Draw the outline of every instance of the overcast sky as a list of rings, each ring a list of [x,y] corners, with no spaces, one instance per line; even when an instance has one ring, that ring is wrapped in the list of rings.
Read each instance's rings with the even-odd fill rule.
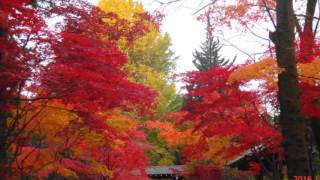
[[[145,9],[151,12],[155,10],[162,11],[166,15],[161,28],[162,32],[168,32],[172,40],[172,48],[179,57],[177,64],[177,73],[179,73],[194,69],[192,62],[193,58],[192,54],[197,47],[198,49],[200,45],[205,39],[205,25],[196,19],[199,14],[193,15],[200,8],[211,0],[182,0],[177,3],[173,3],[166,7],[161,6],[156,0],[135,0],[143,3]],[[221,39],[223,44],[225,45],[222,50],[222,56],[231,59],[237,54],[237,59],[236,63],[241,63],[251,58],[249,58],[244,52],[252,53],[261,51],[261,47],[257,46],[257,42],[262,41],[247,33],[224,30],[224,38],[228,40],[228,42]],[[268,31],[264,30],[258,33],[267,38]],[[88,0],[96,4],[99,0]],[[238,47],[237,48],[230,46],[230,42]],[[169,0],[161,0],[165,2]]]
[[[192,53],[197,47],[198,49],[200,45],[205,39],[205,24],[204,24],[196,19],[199,14],[194,14],[199,9],[211,1],[212,0],[182,0],[177,3],[173,3],[163,9],[163,7],[156,0],[138,0],[143,3],[146,9],[150,11],[157,10],[163,11],[166,16],[163,22],[162,31],[169,33],[172,39],[173,49],[179,57],[177,68],[178,72],[182,72],[194,69],[192,62],[193,58]],[[220,37],[221,43],[225,45],[222,50],[222,56],[231,59],[237,55],[237,59],[236,63],[242,63],[250,58],[244,53],[253,54],[263,50],[262,49],[257,42],[261,42],[261,40],[249,33],[228,30],[224,30],[224,39],[228,41],[224,41],[220,34],[213,34]],[[267,37],[268,30],[262,29],[255,29],[255,32],[262,36]],[[231,44],[237,46],[236,48],[231,46]],[[165,2],[169,0],[161,0]]]
[[[175,51],[176,55],[180,57],[177,64],[177,72],[184,72],[193,68],[192,62],[193,58],[192,53],[205,39],[205,34],[204,25],[196,19],[196,16],[192,14],[195,12],[199,2],[198,0],[185,0],[184,3],[178,3],[172,4],[163,9],[165,7],[161,7],[160,4],[153,0],[142,0],[143,3],[146,9],[150,11],[157,10],[163,11],[166,16],[163,22],[162,28],[161,28],[163,32],[168,32],[172,40],[172,49]]]

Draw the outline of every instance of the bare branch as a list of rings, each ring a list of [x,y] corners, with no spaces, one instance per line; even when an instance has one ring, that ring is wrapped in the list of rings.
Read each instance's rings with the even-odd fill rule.
[[[215,0],[213,1],[209,3],[208,3],[197,10],[195,10],[197,11],[192,14],[195,15],[204,9],[213,4],[216,3],[217,0]]]
[[[264,1],[266,0],[263,0],[264,6],[265,7],[269,17],[274,27],[275,28],[276,28],[276,24],[272,16],[270,11],[270,7],[268,7],[266,2]]]
[[[320,19],[318,19],[314,30],[314,34],[316,35],[317,31],[319,25]],[[320,18],[320,1],[316,1],[318,2],[318,9],[319,15],[318,15]]]
[[[249,53],[243,50],[237,46],[232,43],[228,40],[224,38],[222,39],[227,42],[227,43],[229,43],[224,46],[229,46],[235,48],[236,49],[247,56],[252,60],[255,62],[256,61],[254,57],[251,57],[253,56]]]
[[[174,3],[181,1],[182,0],[173,0],[165,2],[159,0],[155,0],[156,2],[162,5],[166,5]]]

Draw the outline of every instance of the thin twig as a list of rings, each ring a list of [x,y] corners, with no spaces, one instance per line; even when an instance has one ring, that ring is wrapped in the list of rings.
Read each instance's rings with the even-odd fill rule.
[[[217,0],[216,0],[212,1],[213,2],[208,3],[197,10],[192,14],[195,15],[204,9],[213,4],[216,3]]]
[[[270,9],[267,5],[268,4],[264,1],[266,0],[263,0],[264,6],[265,7],[269,17],[274,27],[275,28],[276,28],[276,24],[271,14]]]
[[[228,40],[226,40],[223,36],[223,40],[227,42],[228,44],[224,46],[230,46],[236,49],[246,55],[252,60],[255,62],[256,61],[254,57],[253,57],[247,52],[238,47],[232,43]]]
[[[314,35],[316,35],[317,31],[319,25],[320,19],[317,19],[317,21],[314,31]],[[319,16],[320,18],[320,1],[316,1],[318,2],[318,6]]]

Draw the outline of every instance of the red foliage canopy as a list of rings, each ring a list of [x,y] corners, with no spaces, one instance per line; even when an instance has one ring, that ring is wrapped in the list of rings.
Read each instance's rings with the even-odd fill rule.
[[[9,151],[11,144],[21,135],[28,124],[18,125],[22,116],[27,114],[30,109],[19,105],[32,106],[32,102],[41,102],[45,105],[53,100],[58,100],[64,104],[67,110],[74,112],[78,117],[82,118],[91,129],[110,137],[115,136],[122,138],[108,126],[100,113],[113,108],[121,108],[125,110],[136,110],[143,112],[151,106],[156,93],[143,86],[129,81],[126,74],[121,68],[126,62],[126,57],[117,47],[115,41],[121,38],[132,41],[148,31],[145,21],[154,21],[155,19],[147,14],[140,14],[136,17],[141,20],[133,25],[111,13],[107,14],[81,0],[55,1],[44,7],[37,7],[43,4],[28,0],[14,0],[10,1],[0,1],[0,89],[1,104],[0,111],[0,154],[4,154]],[[131,139],[126,138],[124,147],[120,150],[113,152],[114,166],[122,166],[128,171],[134,167],[139,158],[138,168],[145,166],[145,159],[143,148],[139,148]],[[45,19],[53,16],[59,16],[64,19],[59,30],[55,31],[47,27]],[[64,161],[71,168],[85,171],[85,166],[78,161],[76,162],[69,159]],[[16,110],[15,118],[10,119],[3,116]],[[3,167],[3,159],[8,157],[0,157],[1,174],[6,171]],[[107,19],[112,20],[115,24],[109,25],[103,21]],[[101,153],[101,149],[97,148],[91,152]],[[137,132],[133,132],[132,136],[137,136]],[[101,158],[99,155],[91,158]],[[1,122],[9,122],[7,124]]]
[[[270,152],[277,152],[279,148],[282,139],[281,135],[276,129],[272,123],[268,121],[269,116],[263,110],[258,94],[254,91],[244,90],[243,84],[235,83],[231,84],[228,82],[229,76],[232,72],[234,70],[220,67],[213,67],[209,72],[191,72],[186,75],[185,80],[189,85],[196,87],[197,88],[191,88],[186,95],[187,99],[191,99],[186,105],[186,107],[189,111],[188,115],[183,119],[195,121],[196,127],[195,131],[202,131],[204,138],[201,138],[198,145],[190,148],[186,149],[187,157],[192,157],[195,152],[198,152],[193,148],[204,148],[205,143],[200,141],[208,137],[218,136],[223,137],[228,136],[232,137],[232,145],[223,152],[227,154],[228,159],[232,159],[244,152],[250,149],[255,153],[254,149],[258,147],[262,147]]]

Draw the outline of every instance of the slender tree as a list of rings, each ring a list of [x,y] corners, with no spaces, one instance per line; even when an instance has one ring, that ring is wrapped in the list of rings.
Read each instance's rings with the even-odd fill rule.
[[[307,176],[311,175],[311,171],[309,164],[307,145],[305,138],[305,122],[301,112],[300,101],[300,93],[296,61],[294,39],[295,41],[294,34],[295,20],[293,10],[293,4],[292,0],[282,1],[284,0],[277,0],[276,3],[277,20],[276,31],[270,34],[276,48],[277,63],[279,67],[284,69],[284,71],[278,75],[278,79],[280,111],[280,124],[283,137],[284,137],[283,144],[285,151],[285,158],[288,169],[288,175],[289,179],[293,179],[296,176]]]
[[[229,64],[229,65],[233,64],[236,58],[235,58],[231,61],[221,57],[220,53],[222,46],[220,43],[220,41],[213,36],[211,30],[211,23],[210,18],[211,17],[207,16],[206,38],[205,42],[203,42],[200,48],[201,49],[200,51],[196,50],[193,54],[194,58],[193,63],[194,65],[199,71],[204,72],[208,71],[214,66],[224,66]]]
[[[201,49],[200,51],[196,50],[193,54],[194,59],[193,62],[194,66],[196,67],[199,72],[206,72],[211,71],[212,67],[221,66],[231,65],[235,62],[236,57],[231,61],[221,57],[220,52],[222,48],[222,46],[220,43],[219,39],[216,39],[212,34],[212,27],[211,20],[209,15],[207,15],[206,18],[206,39],[202,44],[200,48]],[[188,104],[190,102],[201,101],[201,97],[199,96],[197,97],[184,97],[184,104]],[[188,92],[190,92],[197,88],[201,87],[201,84],[190,84],[186,86]],[[190,109],[192,108],[184,106],[185,110],[190,111],[192,110]]]

